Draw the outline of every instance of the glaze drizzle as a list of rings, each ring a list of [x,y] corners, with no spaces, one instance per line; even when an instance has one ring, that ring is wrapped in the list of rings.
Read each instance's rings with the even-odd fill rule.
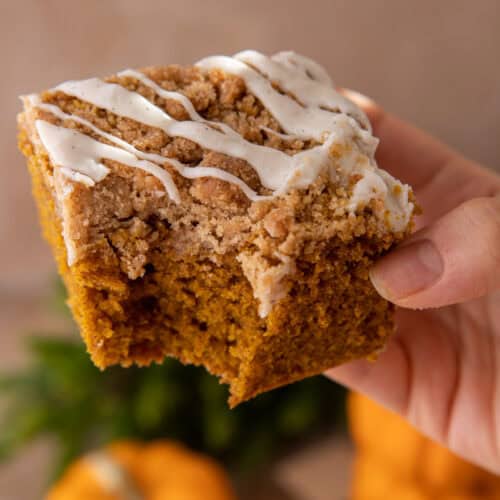
[[[362,111],[335,90],[328,74],[318,63],[292,52],[282,52],[269,57],[254,51],[243,51],[233,57],[215,56],[203,59],[195,65],[204,72],[216,69],[241,77],[250,92],[256,96],[279,123],[284,133],[271,132],[286,140],[298,138],[316,141],[317,145],[293,155],[247,141],[226,124],[206,120],[198,114],[190,100],[179,92],[167,91],[143,74],[133,70],[124,70],[117,76],[135,78],[163,99],[174,99],[185,108],[190,119],[178,121],[143,96],[114,83],[108,83],[97,78],[63,83],[51,90],[59,91],[121,116],[163,130],[167,135],[186,138],[207,149],[245,160],[256,172],[262,185],[272,192],[269,196],[259,195],[241,179],[219,168],[185,165],[174,159],[139,151],[126,141],[100,130],[87,120],[65,113],[56,106],[41,102],[40,96],[28,96],[32,104],[53,114],[63,120],[73,120],[88,128],[111,144],[106,144],[75,130],[37,119],[36,126],[38,134],[53,163],[70,179],[92,186],[108,175],[109,169],[102,163],[103,159],[113,160],[134,168],[139,168],[157,177],[162,183],[170,199],[176,203],[182,203],[181,196],[170,173],[163,167],[168,164],[185,178],[213,177],[237,185],[250,200],[256,201],[282,195],[295,188],[306,189],[326,168],[332,175],[346,179],[355,172],[359,177],[347,207],[352,213],[375,197],[383,200],[392,230],[401,231],[407,226],[413,209],[412,203],[408,200],[409,188],[378,168],[373,156],[378,141],[372,136],[369,121]],[[333,161],[329,153],[334,145],[355,145],[355,154]]]

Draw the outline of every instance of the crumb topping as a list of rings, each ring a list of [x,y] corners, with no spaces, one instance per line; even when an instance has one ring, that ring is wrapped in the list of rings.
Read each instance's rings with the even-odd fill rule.
[[[288,277],[295,272],[294,258],[312,245],[318,245],[335,236],[341,239],[368,238],[381,239],[407,232],[413,208],[411,189],[377,168],[373,156],[375,145],[366,117],[353,104],[337,94],[323,69],[312,61],[292,53],[281,53],[269,58],[250,50],[231,58],[214,57],[203,60],[193,67],[169,66],[125,71],[104,80],[92,79],[79,82],[68,82],[37,96],[27,96],[22,121],[37,149],[49,157],[54,168],[48,175],[56,197],[70,264],[96,252],[109,252],[119,259],[121,269],[132,281],[144,275],[152,252],[172,250],[179,255],[199,255],[216,263],[219,255],[231,253],[237,258],[260,303],[260,314],[265,317],[275,303],[288,292]]]

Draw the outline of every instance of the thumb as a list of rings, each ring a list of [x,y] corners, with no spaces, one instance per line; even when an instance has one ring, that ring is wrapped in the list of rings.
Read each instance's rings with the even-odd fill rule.
[[[378,261],[373,268],[370,275],[373,284],[379,293],[388,300],[400,306],[414,309],[438,307],[466,301],[500,288],[500,196],[472,199],[460,205],[429,226],[417,232],[400,246]]]

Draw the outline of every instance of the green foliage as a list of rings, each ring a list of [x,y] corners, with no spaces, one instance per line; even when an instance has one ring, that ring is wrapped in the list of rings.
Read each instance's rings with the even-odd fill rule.
[[[37,335],[28,341],[29,365],[18,372],[0,375],[0,400],[4,409],[0,419],[0,460],[6,460],[25,444],[42,435],[53,437],[58,445],[59,454],[55,468],[56,475],[75,457],[88,449],[119,438],[151,439],[166,438],[180,440],[188,445],[217,457],[234,469],[247,470],[263,464],[291,445],[322,431],[328,426],[343,422],[344,394],[341,388],[321,377],[312,378],[262,395],[232,410],[227,407],[227,389],[200,367],[183,366],[174,359],[166,359],[163,364],[145,368],[131,367],[127,369],[116,367],[101,371],[94,367],[80,340]]]

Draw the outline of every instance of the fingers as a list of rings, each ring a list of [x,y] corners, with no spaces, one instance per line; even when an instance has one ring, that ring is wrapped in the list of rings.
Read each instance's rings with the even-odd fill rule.
[[[417,227],[424,227],[466,201],[478,197],[490,197],[500,193],[500,177],[491,171],[462,157],[456,157],[441,167],[425,185],[420,187],[416,192],[417,201],[424,211],[423,216],[418,219]]]
[[[462,302],[479,297],[489,292],[500,289],[500,196],[472,199],[462,204],[431,225],[417,232],[401,246],[388,254],[376,263],[371,272],[372,283],[382,296],[399,306],[414,309],[439,307]]]
[[[378,401],[393,411],[404,414],[407,404],[409,379],[410,375],[409,368],[405,353],[402,349],[400,343],[391,339],[386,349],[375,362],[364,360],[355,360],[332,369],[328,370],[325,374],[330,378],[352,390],[363,393]]]
[[[419,313],[418,318],[413,311],[399,310],[397,318],[398,330],[376,362],[361,360],[354,361],[329,370],[326,375],[349,388],[367,395],[386,407],[402,415],[431,437],[444,441],[449,421],[449,408],[454,386],[457,380],[458,361],[456,336],[452,335],[435,320],[431,312]]]

